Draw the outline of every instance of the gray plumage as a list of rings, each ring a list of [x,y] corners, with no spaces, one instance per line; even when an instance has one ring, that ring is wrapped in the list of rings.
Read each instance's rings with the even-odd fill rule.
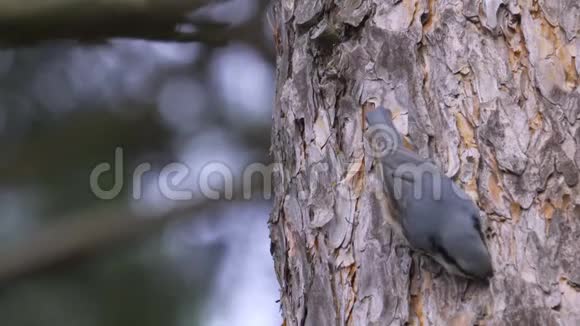
[[[392,124],[390,112],[381,107],[376,110],[367,112],[366,117],[370,128],[381,130],[391,130],[395,133],[387,132],[396,146],[382,157],[375,157],[377,163],[380,163],[382,175],[393,217],[404,236],[412,247],[431,256],[453,274],[473,279],[486,280],[493,276],[491,258],[481,228],[478,209],[473,201],[449,178],[442,173],[432,161],[423,159],[403,146],[401,138]]]

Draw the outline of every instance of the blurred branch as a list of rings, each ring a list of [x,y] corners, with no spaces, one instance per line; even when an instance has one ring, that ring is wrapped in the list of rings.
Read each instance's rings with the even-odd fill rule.
[[[236,187],[233,198],[216,200],[204,199],[200,201],[183,203],[177,205],[167,212],[145,216],[140,216],[124,205],[95,210],[90,209],[86,212],[65,218],[59,223],[46,228],[36,235],[0,252],[0,286],[17,279],[47,270],[60,264],[95,255],[112,246],[158,231],[167,224],[181,220],[192,219],[200,216],[202,212],[214,210],[224,204],[238,202],[248,199],[245,187]],[[253,182],[249,190],[250,198],[264,191],[264,185],[260,182]]]
[[[62,263],[92,255],[110,246],[145,235],[156,230],[169,223],[180,219],[193,218],[201,211],[216,207],[225,201],[208,200],[201,202],[182,206],[167,213],[156,216],[148,217],[137,216],[127,208],[109,208],[87,214],[81,217],[77,216],[65,219],[65,221],[44,230],[30,239],[25,240],[11,248],[5,248],[0,256],[0,284],[5,284],[18,278],[39,272]]]
[[[271,5],[271,0],[256,0],[258,3],[257,15],[252,19],[230,31],[226,37],[229,42],[243,42],[250,45],[261,54],[264,59],[273,64],[275,63],[275,54],[273,36],[266,33],[272,33],[272,30],[264,31],[265,23],[265,14]]]
[[[26,45],[48,40],[61,39],[70,39],[84,41],[100,41],[110,38],[135,38],[153,40],[182,41],[197,41],[216,44],[223,42],[228,32],[224,24],[209,21],[188,19],[187,15],[213,1],[210,0],[119,0],[115,1],[105,0],[32,0],[25,2],[14,0],[0,0],[0,29],[7,32],[0,35],[0,44],[7,46]],[[182,30],[177,30],[180,24],[184,25]]]

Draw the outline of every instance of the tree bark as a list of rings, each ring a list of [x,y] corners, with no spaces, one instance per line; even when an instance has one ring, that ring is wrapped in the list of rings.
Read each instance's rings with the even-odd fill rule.
[[[272,252],[280,285],[284,325],[506,325],[580,325],[580,123],[580,4],[575,0],[390,0],[277,0],[274,7],[274,31],[277,48],[277,92],[272,135],[274,160],[282,167],[275,185],[275,203],[270,221]],[[376,196],[371,158],[365,157],[362,108],[367,101],[381,104],[394,112],[394,124],[421,156],[431,158],[476,200],[485,215],[484,225],[496,274],[487,288],[450,275],[429,259],[411,251],[386,223],[380,199]]]

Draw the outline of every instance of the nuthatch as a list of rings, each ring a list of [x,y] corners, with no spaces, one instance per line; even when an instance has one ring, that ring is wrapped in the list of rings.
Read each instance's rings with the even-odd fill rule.
[[[490,255],[481,228],[479,217],[479,210],[470,197],[449,178],[441,172],[433,162],[423,159],[402,145],[401,137],[393,126],[390,111],[380,108],[366,113],[368,123],[367,138],[370,143],[370,148],[382,175],[385,190],[395,229],[399,230],[413,248],[432,257],[451,273],[468,278],[486,281],[494,275]]]

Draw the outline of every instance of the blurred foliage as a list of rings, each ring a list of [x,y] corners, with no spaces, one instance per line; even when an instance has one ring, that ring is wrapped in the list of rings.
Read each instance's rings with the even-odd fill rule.
[[[185,17],[188,11],[158,11],[140,11],[137,16],[112,15],[109,21],[81,16],[74,17],[72,12],[30,14],[21,21],[5,12],[0,15],[0,26],[6,32],[0,39],[6,47],[0,51],[0,229],[0,256],[28,242],[53,224],[80,219],[101,208],[117,205],[130,209],[142,203],[131,202],[128,186],[113,202],[98,200],[89,188],[89,173],[100,162],[113,162],[116,146],[125,149],[124,175],[129,178],[136,164],[146,161],[157,167],[182,158],[185,145],[215,130],[220,130],[240,146],[239,151],[265,163],[269,141],[269,125],[258,119],[248,124],[229,118],[227,105],[232,102],[215,83],[214,71],[208,68],[223,49],[208,45],[181,43],[152,43],[130,40],[107,40],[117,36],[147,39],[164,39],[167,31],[174,32],[175,17]],[[224,242],[219,240],[188,247],[178,255],[166,248],[171,232],[161,227],[158,232],[130,239],[112,247],[57,262],[48,269],[39,270],[0,284],[0,324],[8,326],[34,325],[202,325],[200,314],[212,290],[211,286],[224,251]],[[250,47],[257,58],[272,66],[272,48],[264,30],[263,13],[267,1],[234,1],[257,9],[227,33],[227,41]],[[171,81],[185,77],[197,82],[170,94],[169,100],[160,100],[160,91]],[[161,107],[169,102],[181,104],[186,103],[190,114],[196,105],[201,107],[199,115],[178,116],[174,112]],[[205,20],[196,17],[192,22],[204,22],[207,41],[221,35]],[[192,87],[199,87],[203,100],[187,94]],[[189,121],[192,127],[184,131],[171,123]],[[100,185],[105,188],[113,182],[109,178]],[[100,41],[92,44],[77,41],[87,39]],[[199,231],[185,228],[194,238]],[[90,14],[106,15],[106,11],[95,11]],[[1,5],[22,6],[13,1]],[[203,216],[191,218],[211,218],[211,212]],[[62,37],[73,39],[68,41],[54,40]],[[26,47],[13,47],[25,43]],[[218,210],[212,214],[225,214]]]
[[[159,237],[153,237],[142,243],[134,243],[129,246],[69,264],[61,264],[58,268],[20,280],[12,284],[0,288],[0,319],[3,325],[148,325],[180,325],[182,318],[196,315],[196,311],[210,290],[211,278],[212,273],[208,273],[202,282],[189,282],[170,268],[173,264],[163,253],[159,252]],[[221,251],[219,247],[202,248],[209,257],[219,257]],[[217,261],[204,260],[206,270],[215,269]],[[197,325],[201,323],[193,319],[187,325]]]

